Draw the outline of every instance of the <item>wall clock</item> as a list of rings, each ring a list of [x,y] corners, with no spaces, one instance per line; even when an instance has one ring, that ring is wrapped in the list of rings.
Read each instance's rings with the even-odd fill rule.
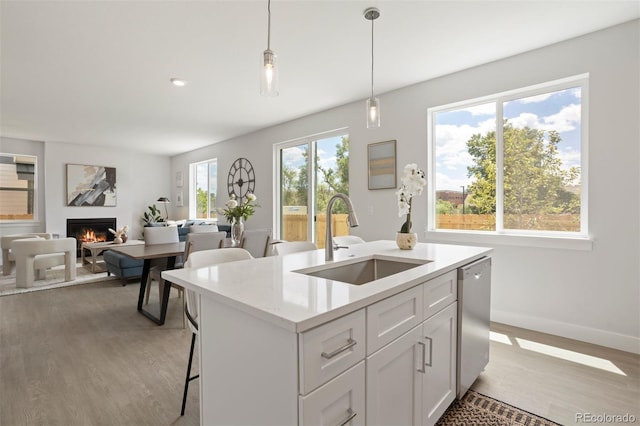
[[[239,202],[248,194],[254,192],[255,188],[255,173],[249,160],[245,158],[239,158],[234,161],[229,170],[227,182],[229,196],[234,195]]]

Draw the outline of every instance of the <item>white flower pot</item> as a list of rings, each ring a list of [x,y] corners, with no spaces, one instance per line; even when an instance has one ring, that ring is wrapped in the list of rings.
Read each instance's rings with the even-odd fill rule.
[[[417,242],[417,233],[405,233],[397,232],[396,235],[396,242],[399,248],[403,250],[411,250],[416,246]]]

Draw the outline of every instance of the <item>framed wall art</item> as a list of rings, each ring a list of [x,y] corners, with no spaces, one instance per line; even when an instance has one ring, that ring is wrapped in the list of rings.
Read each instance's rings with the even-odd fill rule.
[[[374,143],[368,145],[368,190],[396,188],[396,140],[391,140],[382,142]]]
[[[117,195],[116,188],[116,168],[103,166],[87,165],[67,164],[67,206],[116,206]]]
[[[176,186],[180,188],[183,187],[184,182],[183,181],[183,173],[182,171],[178,171],[177,173],[176,171]]]

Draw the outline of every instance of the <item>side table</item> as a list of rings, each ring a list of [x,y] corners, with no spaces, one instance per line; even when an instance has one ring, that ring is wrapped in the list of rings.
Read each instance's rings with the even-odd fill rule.
[[[114,247],[129,245],[135,245],[144,244],[144,241],[140,240],[128,240],[125,243],[115,244],[111,241],[107,242],[84,242],[81,246],[81,264],[93,273],[106,272],[106,267],[104,264],[98,263],[98,256],[104,251]],[[85,254],[85,250],[88,250],[90,254],[90,258],[86,258]]]

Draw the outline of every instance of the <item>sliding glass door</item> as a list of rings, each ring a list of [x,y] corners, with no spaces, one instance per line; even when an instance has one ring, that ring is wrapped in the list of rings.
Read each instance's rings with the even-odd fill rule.
[[[314,138],[307,138],[277,145],[276,152],[278,163],[278,204],[276,237],[288,241],[314,241],[320,248],[324,246],[324,238],[326,227],[326,209],[329,199],[336,193],[348,194],[349,138],[343,131]],[[346,208],[341,202],[334,204],[332,229],[334,235],[348,235],[348,226],[346,222]]]

